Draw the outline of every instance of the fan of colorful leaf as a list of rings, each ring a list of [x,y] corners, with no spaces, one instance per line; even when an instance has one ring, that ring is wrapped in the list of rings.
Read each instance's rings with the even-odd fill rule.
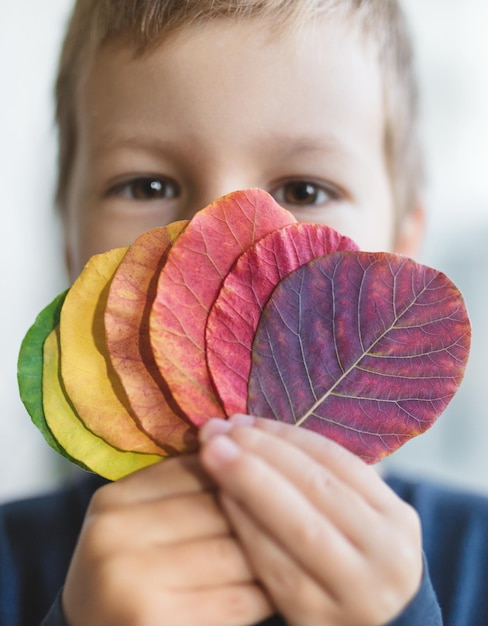
[[[234,413],[250,413],[309,428],[339,442],[372,464],[431,426],[454,395],[462,379],[470,347],[470,325],[461,293],[444,274],[397,254],[363,252],[350,240],[325,225],[299,223],[264,191],[253,189],[228,194],[197,213],[190,222],[178,222],[144,233],[132,245],[92,257],[74,284],[41,312],[21,345],[18,376],[21,397],[33,421],[53,448],[77,464],[112,480],[168,457],[197,449],[197,429],[210,417],[226,418]]]

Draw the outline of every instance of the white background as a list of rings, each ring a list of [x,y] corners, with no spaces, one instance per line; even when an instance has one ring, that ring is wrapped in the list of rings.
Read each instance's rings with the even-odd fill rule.
[[[473,321],[473,352],[462,389],[435,426],[394,454],[388,464],[396,469],[436,477],[488,492],[488,416],[485,406],[485,394],[488,387],[486,312],[488,308],[488,67],[488,1],[481,0],[404,0],[417,43],[418,66],[423,94],[423,128],[429,168],[428,208],[429,217],[422,261],[445,271],[463,290]],[[55,484],[72,469],[46,445],[24,411],[17,394],[16,361],[21,339],[39,311],[66,286],[59,226],[54,215],[52,199],[55,171],[55,137],[52,106],[52,88],[59,45],[72,0],[0,0],[0,180],[1,184],[0,295],[0,395],[2,408],[0,414],[0,500],[32,494]]]

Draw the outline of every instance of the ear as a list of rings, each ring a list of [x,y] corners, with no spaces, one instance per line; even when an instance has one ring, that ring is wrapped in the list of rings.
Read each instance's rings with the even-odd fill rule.
[[[399,224],[394,245],[394,252],[403,255],[414,258],[418,256],[423,238],[425,227],[425,209],[423,203],[419,202],[416,206],[403,216]]]

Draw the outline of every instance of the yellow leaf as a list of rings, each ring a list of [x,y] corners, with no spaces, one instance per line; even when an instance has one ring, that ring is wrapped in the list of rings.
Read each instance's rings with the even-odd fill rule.
[[[59,327],[50,333],[44,344],[43,375],[43,405],[46,421],[58,443],[70,456],[81,462],[93,471],[110,480],[115,480],[142,468],[161,461],[163,457],[156,455],[122,451],[112,446],[86,428],[74,411],[65,394],[59,375]]]
[[[87,428],[113,446],[122,450],[165,455],[164,451],[160,448],[138,427],[120,381],[111,363],[105,346],[104,313],[111,280],[128,248],[119,248],[91,258],[69,291],[62,309],[60,320],[61,376],[68,396],[80,418]]]

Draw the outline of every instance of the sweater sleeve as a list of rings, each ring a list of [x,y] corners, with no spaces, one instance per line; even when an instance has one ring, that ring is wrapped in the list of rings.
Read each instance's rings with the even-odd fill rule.
[[[40,623],[48,611],[65,579],[66,573],[88,503],[94,490],[106,482],[93,475],[87,474],[79,480],[50,495],[3,504],[0,508],[0,625],[5,626],[29,626]]]
[[[441,613],[437,598],[432,585],[429,573],[428,565],[424,556],[424,571],[420,587],[416,595],[398,617],[385,626],[443,626],[443,622]],[[260,622],[259,626],[286,626],[285,620],[277,615],[270,618],[264,622]],[[42,626],[65,626],[62,622],[58,624],[54,622]]]
[[[397,494],[416,509],[421,518],[426,559],[425,574],[419,592],[402,613],[388,626],[437,626],[441,624],[436,594],[446,626],[477,626],[488,623],[488,498],[421,482],[404,480],[398,477],[390,477],[387,481]],[[99,479],[91,477],[75,487],[48,497],[0,506],[0,623],[4,626],[24,626],[40,623],[45,615],[43,626],[66,626],[63,620],[60,597],[52,604],[65,578],[66,572],[88,502],[94,490],[103,483]],[[274,616],[264,624],[285,624],[281,618]]]
[[[56,599],[48,613],[42,622],[40,626],[67,626],[64,616],[61,602],[62,590],[60,590],[56,598]]]
[[[387,481],[400,497],[414,507],[420,516],[423,532],[423,544],[430,575],[446,625],[451,626],[477,626],[488,624],[488,498],[484,495],[415,480],[404,480],[398,477],[391,477]]]
[[[416,595],[398,617],[389,623],[388,626],[418,626],[420,623],[423,626],[442,626],[443,622],[440,608],[432,584],[429,573],[428,565],[424,556],[424,567],[421,585]]]
[[[421,586],[415,597],[401,614],[394,621],[390,622],[388,626],[418,626],[420,623],[423,626],[442,626],[442,619],[439,608],[427,569],[424,569],[424,573]],[[61,599],[62,589],[58,595],[48,614],[42,622],[40,626],[67,626],[62,610]],[[281,617],[276,615],[261,623],[260,626],[285,626],[285,623]]]

